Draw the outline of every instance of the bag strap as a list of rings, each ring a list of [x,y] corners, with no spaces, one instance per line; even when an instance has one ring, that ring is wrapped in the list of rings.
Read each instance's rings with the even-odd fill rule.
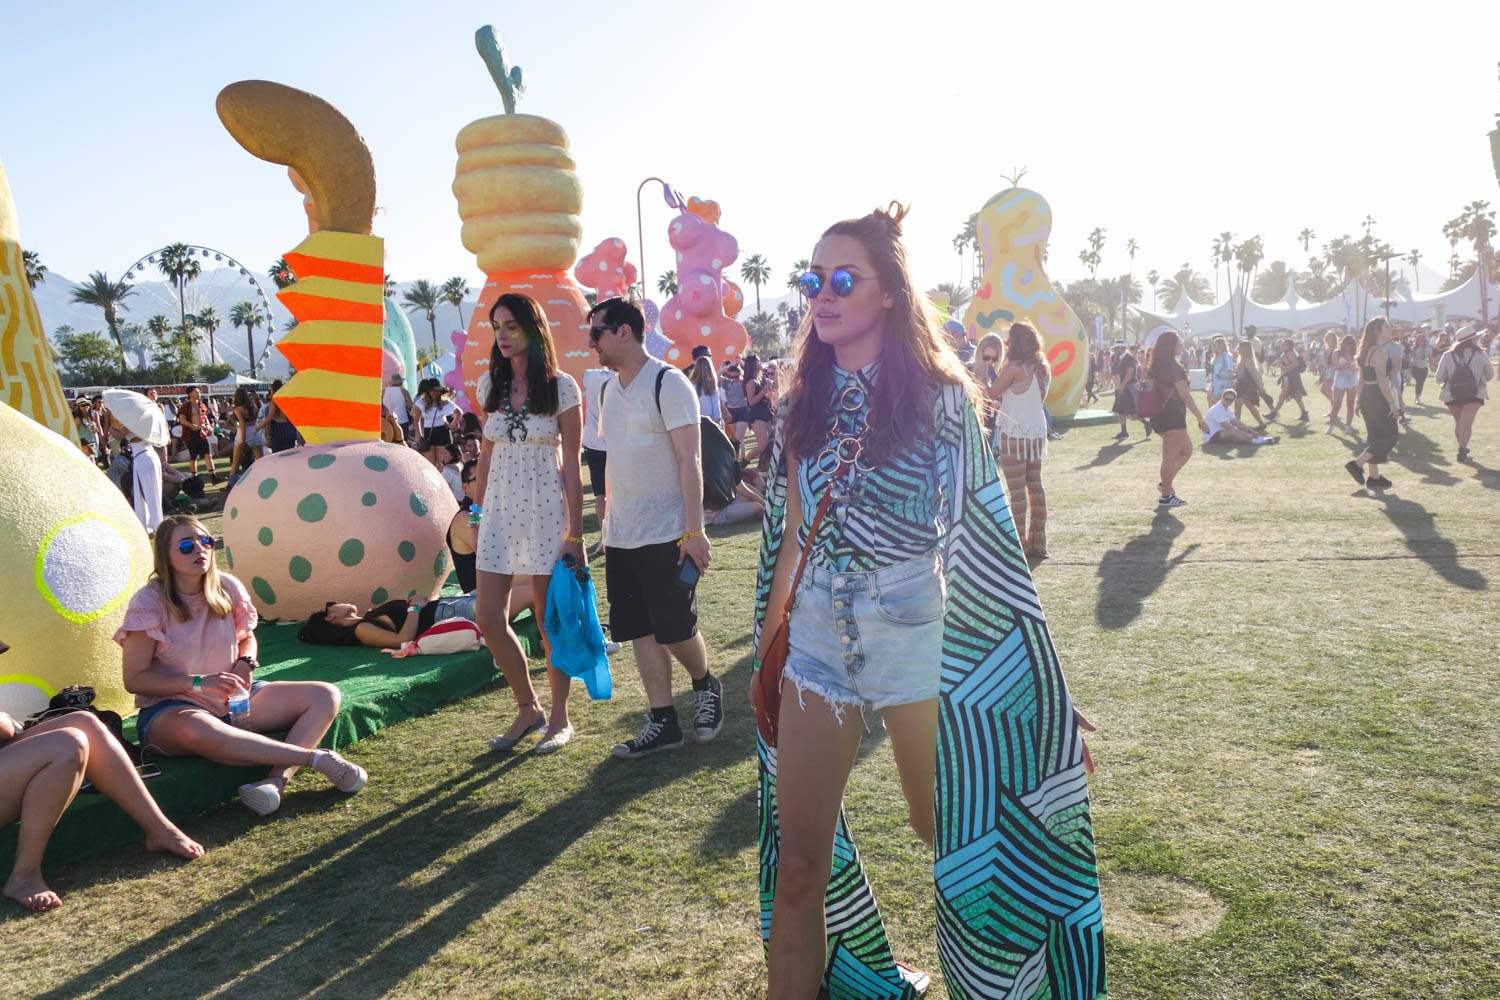
[[[791,588],[788,593],[782,611],[782,623],[789,619],[792,602],[797,592],[807,561],[808,551],[815,538],[833,498],[834,490],[830,487],[824,494],[817,508],[809,529],[806,543],[802,546],[798,564],[793,579]],[[798,488],[794,482],[789,488]]]

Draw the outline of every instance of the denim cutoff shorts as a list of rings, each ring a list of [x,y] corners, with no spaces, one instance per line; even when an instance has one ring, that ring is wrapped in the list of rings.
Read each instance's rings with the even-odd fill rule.
[[[844,706],[878,709],[932,699],[939,694],[946,590],[938,550],[929,554],[874,571],[836,572],[808,565],[794,599],[784,677],[796,685],[800,705],[806,692],[817,694],[832,706],[840,723]]]
[[[166,699],[139,710],[137,718],[137,740],[140,746],[144,748],[149,746],[148,734],[151,723],[158,714],[166,709],[176,706],[186,706],[202,709],[195,702],[179,699]],[[269,682],[252,680],[249,691],[252,696]],[[219,717],[224,721],[228,721],[229,715]],[[160,752],[158,748],[151,748]]]

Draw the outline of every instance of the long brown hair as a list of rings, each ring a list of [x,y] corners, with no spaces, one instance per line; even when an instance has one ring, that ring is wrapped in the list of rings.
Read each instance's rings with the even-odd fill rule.
[[[1171,367],[1178,364],[1177,358],[1181,351],[1181,339],[1175,330],[1167,329],[1159,335],[1148,353],[1147,370],[1150,377],[1154,380],[1162,380],[1168,376]]]
[[[186,623],[191,617],[190,611],[177,595],[171,562],[173,543],[172,537],[178,527],[188,526],[203,536],[210,534],[201,521],[191,515],[175,514],[166,516],[157,527],[153,542],[153,571],[149,579],[158,589],[177,621]],[[219,575],[215,558],[211,555],[204,578],[202,594],[212,615],[221,619],[230,613],[232,606]]]
[[[1379,336],[1388,325],[1388,321],[1381,315],[1368,321],[1363,329],[1358,351],[1358,362],[1361,367],[1367,364],[1369,354],[1379,343]]]
[[[559,402],[556,356],[547,318],[540,304],[524,294],[507,293],[499,296],[490,309],[490,322],[493,330],[495,310],[502,307],[508,310],[519,326],[527,342],[527,374],[528,390],[526,405],[530,413],[549,415],[557,412]],[[490,354],[489,392],[483,404],[486,413],[499,411],[509,399],[513,369],[511,363],[500,351],[498,345],[492,342]]]
[[[1251,340],[1245,339],[1240,341],[1237,347],[1237,356],[1239,363],[1248,365],[1249,370],[1257,370],[1257,364],[1254,349],[1254,345]]]
[[[868,252],[881,288],[895,300],[887,316],[879,374],[870,397],[868,451],[873,465],[933,434],[932,396],[942,383],[961,385],[978,412],[982,412],[983,400],[972,376],[934,325],[925,297],[917,293],[909,271],[900,228],[908,209],[894,201],[885,209],[878,209],[858,219],[839,221],[823,232],[822,238],[839,235],[856,238]],[[787,391],[786,445],[797,456],[812,456],[823,446],[832,413],[835,350],[818,337],[811,308],[805,311],[793,380]]]
[[[694,362],[688,374],[689,379],[699,396],[713,396],[718,394],[718,381],[709,358],[705,356],[700,356]]]
[[[1005,357],[1008,362],[1029,363],[1041,373],[1050,374],[1050,366],[1041,348],[1040,338],[1036,330],[1030,323],[1023,320],[1014,323],[1010,326]]]

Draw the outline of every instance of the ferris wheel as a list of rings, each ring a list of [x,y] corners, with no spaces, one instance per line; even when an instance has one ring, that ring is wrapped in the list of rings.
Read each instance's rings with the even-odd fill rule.
[[[179,324],[179,311],[189,317],[200,317],[210,308],[218,323],[212,337],[203,336],[199,353],[201,360],[228,364],[237,369],[261,369],[268,360],[274,336],[274,316],[271,299],[255,272],[227,253],[211,247],[183,243],[200,270],[199,276],[184,283],[181,302],[171,281],[159,268],[167,247],[162,247],[137,259],[124,273],[123,279],[134,283],[137,295],[126,302],[131,322],[144,327],[152,315],[162,315],[175,327]],[[263,319],[247,339],[245,328],[235,329],[230,322],[231,309],[241,301],[253,302]],[[251,361],[251,340],[258,341]]]

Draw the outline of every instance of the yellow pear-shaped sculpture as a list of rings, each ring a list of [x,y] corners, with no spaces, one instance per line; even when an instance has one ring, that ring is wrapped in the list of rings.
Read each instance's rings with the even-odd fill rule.
[[[1011,323],[1024,319],[1037,329],[1053,375],[1045,402],[1053,417],[1072,416],[1080,407],[1087,371],[1087,343],[1083,324],[1052,284],[1043,267],[1043,256],[1051,227],[1051,208],[1041,194],[1014,186],[992,197],[979,212],[977,229],[985,264],[984,274],[963,320],[971,341],[994,331],[1004,337]]]

